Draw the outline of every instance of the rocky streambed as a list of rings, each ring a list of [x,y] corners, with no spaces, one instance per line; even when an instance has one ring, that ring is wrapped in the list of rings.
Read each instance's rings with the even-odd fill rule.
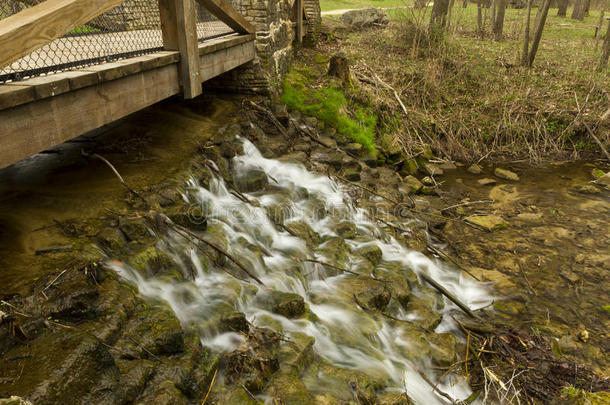
[[[498,402],[506,377],[502,372],[504,357],[484,358],[498,352],[517,353],[517,363],[503,365],[511,373],[516,366],[548,368],[528,375],[553,381],[545,385],[532,380],[517,380],[505,390],[513,397],[525,382],[536,389],[526,395],[544,403],[553,400],[604,400],[607,388],[607,292],[609,200],[603,185],[590,184],[592,170],[609,168],[583,163],[539,169],[514,164],[479,168],[438,161],[427,151],[412,161],[389,157],[381,166],[357,145],[339,140],[315,119],[287,113],[281,106],[251,107],[233,100],[213,99],[178,107],[169,102],[137,115],[104,133],[62,148],[57,168],[47,162],[28,163],[3,174],[0,289],[0,397],[17,396],[33,403],[297,403],[426,404],[459,401]],[[132,190],[126,190],[100,159],[83,160],[80,148],[111,161]],[[581,366],[581,372],[561,371],[565,364]]]

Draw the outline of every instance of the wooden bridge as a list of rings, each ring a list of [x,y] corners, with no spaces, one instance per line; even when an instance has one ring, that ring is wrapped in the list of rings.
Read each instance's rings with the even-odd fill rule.
[[[255,27],[228,0],[157,0],[140,0],[154,3],[158,27],[101,32],[93,22],[120,6],[124,0],[39,0],[37,4],[4,18],[0,15],[0,72],[10,79],[0,83],[0,168],[7,166],[114,121],[176,94],[188,99],[201,95],[203,82],[253,60],[256,56]],[[294,30],[297,41],[303,38],[304,7],[302,0],[295,0],[293,7]],[[115,61],[103,63],[105,58],[95,58],[101,46],[107,54],[118,55]],[[132,51],[129,46],[122,47],[134,38],[146,38],[137,45],[145,50]],[[198,22],[197,6],[216,18]],[[20,66],[30,67],[35,60],[37,68],[19,72]],[[201,32],[213,33],[202,39]]]

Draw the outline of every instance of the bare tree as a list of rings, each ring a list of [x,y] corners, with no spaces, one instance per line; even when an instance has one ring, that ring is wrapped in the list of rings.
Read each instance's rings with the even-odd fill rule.
[[[586,6],[585,1],[587,0],[576,0],[574,6],[571,17],[572,19],[576,19],[582,21],[583,21],[585,14],[585,10]]]
[[[531,11],[531,1],[533,0],[528,0],[527,3],[526,19],[524,35],[524,39],[522,55],[521,62],[522,66],[528,66],[529,40],[530,29]]]
[[[609,55],[610,57],[610,22],[609,22],[605,37],[604,43],[602,49],[602,53],[599,64],[598,69],[599,72],[603,72],[606,68],[607,70]]]
[[[441,30],[445,28],[447,21],[447,16],[449,5],[449,0],[435,0],[433,3],[433,7],[431,13],[430,23],[429,30],[432,32],[437,30]]]
[[[482,37],[483,31],[483,25],[482,6],[482,0],[478,0],[477,3],[477,21],[478,32]]]
[[[496,0],[497,6],[496,14],[495,18],[493,22],[493,31],[497,39],[502,39],[504,21],[505,17],[505,13],[507,2],[507,0]]]
[[[569,4],[568,0],[558,0],[558,9],[557,16],[561,17],[565,17],[567,13],[568,4]]]
[[[595,38],[597,38],[599,34],[600,35],[603,28],[603,22],[605,11],[604,6],[606,5],[602,4],[602,9],[600,12],[600,17],[597,25],[595,29],[594,39]]]
[[[534,35],[532,40],[532,44],[531,48],[529,52],[527,63],[528,67],[532,66],[537,52],[542,35],[551,2],[553,0],[544,0],[544,1],[537,24],[534,30]]]

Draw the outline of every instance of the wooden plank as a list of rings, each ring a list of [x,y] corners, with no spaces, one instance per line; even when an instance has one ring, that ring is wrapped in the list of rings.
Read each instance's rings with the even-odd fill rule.
[[[39,4],[24,10],[0,21],[0,67],[4,67],[37,49],[60,37],[72,29],[89,21],[100,14],[122,3],[124,0],[47,0]]]
[[[24,104],[29,102],[35,99],[34,87],[21,85],[9,86],[4,86],[0,86],[0,110],[6,109],[14,106]]]
[[[199,55],[201,56],[231,47],[239,45],[243,43],[252,41],[256,38],[254,34],[231,34],[233,35],[226,36],[219,38],[208,40],[203,43],[199,45]]]
[[[199,77],[198,37],[197,32],[196,10],[194,0],[159,0],[159,5],[164,45],[164,49],[169,50],[175,50],[180,52],[180,62],[181,82],[183,89],[184,98],[191,99],[201,94],[202,90],[201,81]]]
[[[0,167],[4,167],[70,139],[126,116],[173,95],[180,93],[179,75],[177,65],[168,65],[163,67],[114,80],[16,107],[0,111],[0,120],[2,127],[0,134]]]
[[[253,40],[239,45],[227,48],[202,56],[200,62],[201,68],[201,77],[203,81],[208,80],[248,62],[255,58],[255,45]]]
[[[239,33],[245,34],[249,34],[255,33],[255,29],[253,25],[244,18],[231,4],[224,0],[196,0],[215,16],[220,20]]]

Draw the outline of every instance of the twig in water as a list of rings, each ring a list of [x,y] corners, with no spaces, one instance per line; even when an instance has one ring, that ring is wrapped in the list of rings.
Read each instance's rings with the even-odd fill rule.
[[[440,212],[454,208],[471,205],[477,204],[488,203],[494,203],[494,200],[479,200],[481,201],[477,201],[467,202],[446,207],[440,210]]]
[[[392,199],[380,194],[369,188],[352,181],[349,180],[339,175],[332,175],[335,177],[341,180],[342,181],[364,190],[385,200],[394,204],[399,205],[400,203]]]
[[[211,242],[198,235],[186,228],[172,222],[168,219],[164,219],[165,224],[171,227],[184,237],[184,233],[185,234],[209,246],[216,251],[226,257],[231,261],[249,276],[263,286],[265,284],[255,275],[251,272],[231,255],[223,249]],[[230,273],[229,274],[235,277],[236,276]]]
[[[87,153],[83,150],[81,150],[81,154],[86,157],[93,157],[100,160],[106,164],[113,172],[119,180],[124,187],[131,193],[135,196],[139,198],[148,206],[148,201],[128,185],[118,171],[107,159],[96,153],[90,154]]]
[[[531,285],[525,273],[522,265],[520,261],[518,259],[517,261],[518,267],[529,289],[532,294],[536,296],[537,294],[536,292]]]
[[[448,400],[453,404],[457,405],[457,402],[450,396],[435,386],[437,385],[432,382],[432,381],[421,372],[418,370],[416,370],[419,375],[424,379],[424,381],[430,385],[435,392]]]
[[[477,316],[473,313],[471,309],[460,300],[443,286],[433,279],[427,274],[422,272],[420,275],[424,280],[430,284],[442,294],[446,296],[450,300],[454,303],[467,314],[471,317],[477,319]]]
[[[202,402],[202,405],[205,405],[208,398],[210,394],[216,379],[218,368],[216,368],[215,373],[214,371],[213,377],[207,392]]]
[[[361,274],[337,266],[332,264],[315,259],[303,259],[300,261],[304,262],[308,262],[320,264],[340,271],[360,276]]]

